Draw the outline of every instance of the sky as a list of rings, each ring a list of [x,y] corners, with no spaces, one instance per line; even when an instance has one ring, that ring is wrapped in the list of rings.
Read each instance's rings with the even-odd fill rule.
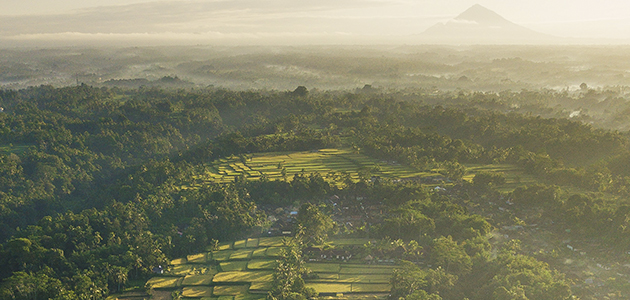
[[[0,43],[8,44],[21,42],[52,41],[78,42],[84,40],[121,40],[138,43],[160,40],[185,43],[286,44],[409,42],[417,35],[437,23],[448,21],[476,3],[494,11],[510,21],[542,33],[563,37],[630,40],[630,1],[624,0],[527,0],[324,0],[311,1],[299,0],[121,0],[0,0]]]

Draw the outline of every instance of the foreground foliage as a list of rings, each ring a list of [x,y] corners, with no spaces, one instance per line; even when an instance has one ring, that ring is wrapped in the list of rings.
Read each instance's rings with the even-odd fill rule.
[[[88,294],[96,300],[123,289],[130,281],[143,280],[157,267],[175,257],[197,253],[216,240],[230,240],[267,226],[265,213],[281,207],[310,202],[300,213],[307,244],[321,243],[333,227],[328,218],[330,198],[351,199],[357,207],[382,207],[381,222],[358,221],[348,233],[416,243],[415,251],[400,251],[408,258],[423,259],[442,268],[417,271],[419,278],[430,278],[436,286],[412,282],[397,290],[401,297],[421,298],[452,293],[478,297],[465,290],[476,286],[467,279],[485,274],[497,279],[483,288],[499,299],[503,294],[537,298],[542,292],[565,297],[565,283],[543,265],[524,257],[512,262],[506,258],[487,259],[481,266],[477,261],[485,257],[478,245],[493,228],[485,218],[470,213],[467,206],[476,195],[503,183],[503,177],[492,174],[480,174],[473,179],[473,187],[462,181],[466,173],[465,164],[511,163],[540,180],[588,191],[627,196],[630,192],[630,175],[625,167],[630,156],[627,138],[619,132],[601,130],[573,120],[545,118],[456,105],[484,95],[461,95],[463,102],[450,101],[450,106],[425,105],[434,100],[415,94],[359,92],[237,92],[220,89],[184,90],[96,88],[84,85],[57,89],[46,85],[17,91],[1,90],[0,99],[5,110],[0,116],[0,260],[1,293],[20,299],[39,292],[49,298]],[[325,148],[343,148],[369,157],[378,164],[349,173],[327,174],[287,171],[272,180],[263,176],[254,181],[236,175],[233,182],[219,184],[205,179],[217,159],[247,160],[247,154],[283,151],[310,151]],[[546,200],[547,187],[518,188],[511,195],[517,205],[533,203],[575,225],[587,218],[616,245],[625,246],[627,208],[619,203],[599,205],[593,196],[576,194]],[[424,183],[439,188],[430,191],[415,178],[381,178],[372,175],[389,170],[378,166],[404,164],[420,172],[438,170],[442,174]],[[294,275],[283,277],[291,290],[275,292],[274,297],[289,298],[295,293],[305,295]],[[443,186],[456,186],[469,196],[453,197]],[[33,281],[58,288],[42,290]],[[517,271],[520,263],[536,271]],[[288,273],[301,273],[290,267]],[[492,272],[478,267],[492,267]]]

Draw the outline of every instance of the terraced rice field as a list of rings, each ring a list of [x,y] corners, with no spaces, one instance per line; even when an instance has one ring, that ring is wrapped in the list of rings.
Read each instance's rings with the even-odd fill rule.
[[[488,173],[498,173],[503,175],[506,180],[506,184],[498,187],[499,190],[503,192],[512,192],[515,188],[532,184],[537,183],[535,176],[527,174],[521,169],[513,165],[503,164],[483,165],[469,164],[465,166],[467,171],[467,175],[463,179],[468,181],[472,181],[475,175],[475,174],[483,172]]]
[[[252,300],[265,298],[270,289],[273,278],[273,272],[277,264],[276,260],[283,246],[282,237],[264,237],[238,241],[231,243],[222,243],[217,251],[208,251],[173,260],[164,275],[152,278],[146,283],[149,288],[159,291],[180,291],[184,299],[241,300]],[[306,265],[317,275],[306,281],[307,286],[311,287],[321,294],[355,294],[359,295],[388,293],[391,289],[389,282],[394,266],[388,265],[367,265],[359,261],[346,263],[332,262],[310,262]],[[338,239],[330,241],[332,246],[351,245],[362,245],[367,241],[363,239]]]
[[[349,174],[354,180],[358,180],[360,171],[369,169],[373,175],[389,178],[407,178],[437,175],[434,173],[422,172],[408,166],[388,162],[384,162],[356,153],[349,149],[322,149],[316,151],[255,153],[248,155],[244,163],[237,157],[220,159],[209,164],[210,172],[198,178],[200,181],[231,182],[237,177],[244,175],[251,180],[260,179],[263,175],[270,180],[284,179],[282,169],[286,169],[286,177],[290,180],[294,175],[303,171],[307,174],[318,173],[325,177],[331,172],[340,174],[345,173]],[[373,170],[376,166],[378,170]]]
[[[294,175],[304,171],[305,174],[318,173],[328,180],[334,180],[329,174],[334,173],[338,175],[346,173],[356,182],[359,178],[359,173],[369,169],[371,175],[392,179],[403,179],[441,176],[438,169],[427,172],[418,170],[412,167],[394,162],[380,161],[354,152],[350,149],[321,149],[316,151],[292,152],[276,152],[248,154],[244,161],[237,157],[225,158],[209,163],[206,173],[196,176],[194,182],[181,188],[196,188],[210,182],[224,183],[233,182],[237,177],[244,176],[249,180],[257,180],[264,176],[270,180],[285,180],[281,170],[286,169],[286,179],[291,180]],[[467,173],[463,180],[471,181],[475,174],[482,172],[502,173],[506,179],[506,184],[498,188],[505,192],[512,191],[517,187],[536,182],[534,177],[526,174],[516,166],[503,164],[495,165],[480,165],[466,164]],[[255,247],[254,244],[244,245],[254,241],[244,241],[242,245],[235,247]],[[429,181],[429,185],[440,185],[444,183]]]

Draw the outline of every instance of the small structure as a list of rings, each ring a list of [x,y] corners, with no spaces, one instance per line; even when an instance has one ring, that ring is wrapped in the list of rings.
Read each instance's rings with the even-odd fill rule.
[[[158,266],[153,268],[153,273],[156,274],[163,274],[164,272],[164,270],[162,266],[160,265]]]

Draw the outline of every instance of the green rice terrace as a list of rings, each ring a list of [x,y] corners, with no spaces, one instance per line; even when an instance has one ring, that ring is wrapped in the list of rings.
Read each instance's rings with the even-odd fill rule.
[[[238,157],[233,157],[220,159],[210,164],[210,173],[206,174],[205,179],[217,182],[232,182],[235,178],[243,175],[250,179],[258,179],[264,175],[270,180],[288,178],[303,171],[307,173],[318,173],[324,176],[331,172],[350,174],[354,181],[358,179],[360,170],[369,170],[373,175],[394,178],[407,178],[423,176],[430,176],[431,172],[422,172],[410,167],[401,165],[394,162],[383,162],[354,152],[350,149],[322,149],[313,151],[256,153],[248,155],[245,160]]]
[[[277,259],[283,246],[282,237],[261,237],[220,244],[218,250],[204,252],[173,260],[164,273],[150,279],[145,286],[152,291],[168,291],[178,293],[185,299],[241,300],[260,299],[266,298],[273,279],[273,273],[277,263]],[[342,294],[363,295],[383,295],[389,293],[391,287],[389,283],[394,266],[392,262],[385,261],[368,263],[358,258],[333,257],[329,254],[327,258],[311,259],[306,265],[314,274],[305,280],[306,286],[314,288],[321,296],[326,295],[338,296]],[[364,239],[340,239],[329,242],[326,247],[345,246],[361,246],[368,241]]]
[[[250,180],[257,180],[264,176],[270,180],[290,179],[296,174],[303,172],[307,174],[318,173],[325,177],[330,179],[329,174],[348,174],[355,181],[359,179],[361,171],[369,171],[371,176],[394,179],[428,179],[432,177],[441,176],[438,169],[427,171],[422,171],[407,165],[400,164],[394,161],[381,161],[356,152],[351,149],[322,149],[312,151],[255,153],[240,157],[223,158],[209,163],[208,173],[195,177],[196,181],[192,186],[201,185],[208,181],[222,183],[232,182],[238,177],[243,176]],[[498,165],[466,165],[468,173],[463,179],[471,181],[475,173],[482,172],[503,173],[506,178],[506,187],[511,190],[518,186],[533,182],[533,177],[524,174],[522,170],[512,165],[502,164]],[[429,179],[427,183],[433,183]]]

